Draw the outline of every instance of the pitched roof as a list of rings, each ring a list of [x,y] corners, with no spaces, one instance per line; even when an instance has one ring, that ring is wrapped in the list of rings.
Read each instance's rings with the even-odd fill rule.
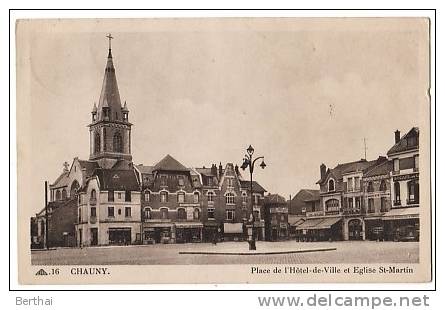
[[[122,159],[118,159],[114,165],[113,165],[112,169],[121,170],[132,169],[132,162],[128,160]]]
[[[101,169],[96,169],[94,174],[98,177],[100,185],[100,190],[128,190],[135,191],[139,190],[139,183],[135,172],[133,169],[129,170],[102,169]]]
[[[167,154],[166,156],[153,167],[153,171],[189,171],[189,169],[187,168],[178,161],[171,156],[172,155]]]
[[[105,107],[110,108],[109,120],[123,121],[122,114],[122,109],[119,91],[112,56],[110,48],[107,60],[100,96],[97,109],[97,120],[104,120],[103,109]]]
[[[335,179],[341,179],[344,174],[354,172],[364,171],[369,168],[376,164],[381,160],[382,160],[380,156],[379,159],[368,161],[364,159],[357,161],[347,163],[339,164],[334,168],[332,169],[328,169],[324,177],[319,180],[316,184],[324,183],[330,174],[332,174]]]
[[[292,204],[296,204],[294,203],[298,202],[302,203],[306,201],[315,201],[320,199],[320,190],[310,189],[301,189],[292,199]]]
[[[210,168],[195,168],[196,171],[206,176],[214,176],[216,175],[212,174],[212,169]]]
[[[99,166],[97,162],[95,161],[82,160],[78,160],[79,163],[81,167],[81,169],[85,169],[86,177],[90,177],[93,173],[96,168],[99,168]]]
[[[384,175],[389,175],[390,172],[392,168],[392,162],[386,159],[382,162],[381,163],[374,166],[369,169],[363,176],[364,178],[368,177]]]
[[[140,164],[136,166],[139,171],[143,174],[152,174],[154,166],[147,166]]]
[[[252,185],[253,192],[267,192],[267,190],[263,188],[260,184],[253,180]],[[242,180],[240,180],[241,186],[241,187],[246,189],[250,189],[250,181]]]
[[[391,155],[392,154],[411,150],[418,149],[419,147],[419,129],[418,127],[414,127],[409,131],[401,138],[399,142],[392,146],[390,149],[387,153],[387,155]],[[414,144],[408,145],[408,138],[411,138],[409,137],[414,137],[417,139],[413,140]]]
[[[53,187],[59,187],[68,186],[69,180],[69,171],[64,171],[54,182],[54,183],[49,186]]]
[[[265,197],[265,203],[279,203],[284,204],[286,203],[286,199],[280,195],[278,194],[270,194]]]

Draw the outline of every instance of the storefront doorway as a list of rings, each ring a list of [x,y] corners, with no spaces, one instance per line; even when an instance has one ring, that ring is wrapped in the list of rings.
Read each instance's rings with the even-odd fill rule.
[[[97,246],[98,244],[98,228],[92,228],[90,229],[91,241],[91,246]]]
[[[362,223],[360,219],[351,219],[348,224],[349,240],[362,240],[363,236],[362,227]]]
[[[131,243],[131,228],[110,228],[109,231],[109,244],[122,245],[127,245]]]

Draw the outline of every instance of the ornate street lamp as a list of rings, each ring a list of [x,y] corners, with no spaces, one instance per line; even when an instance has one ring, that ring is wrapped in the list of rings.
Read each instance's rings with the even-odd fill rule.
[[[249,167],[250,177],[250,199],[251,203],[250,214],[249,219],[247,225],[248,236],[249,250],[256,250],[255,234],[255,222],[253,204],[253,174],[256,160],[262,159],[260,166],[263,170],[266,166],[264,162],[264,156],[256,157],[258,158],[253,159],[254,148],[250,144],[247,149],[247,153],[244,158],[241,167],[244,170]]]

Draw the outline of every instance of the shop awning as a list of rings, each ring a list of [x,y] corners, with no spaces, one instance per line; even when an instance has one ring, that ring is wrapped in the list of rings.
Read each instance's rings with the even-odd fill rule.
[[[224,232],[225,234],[232,233],[243,233],[242,223],[224,223]]]
[[[198,228],[203,227],[203,224],[198,222],[185,222],[181,223],[177,223],[175,224],[177,228]]]
[[[317,224],[317,226],[313,229],[327,229],[331,228],[331,226],[335,224],[341,220],[341,218],[339,217],[333,217],[331,218],[325,218],[321,223]]]
[[[307,219],[307,220],[296,227],[296,230],[311,229],[315,229],[316,226],[324,220],[325,219],[319,218],[315,219]]]
[[[143,223],[143,227],[146,228],[170,228],[172,227],[172,223]]]
[[[412,207],[410,208],[399,208],[393,209],[383,215],[382,218],[383,220],[387,220],[408,219],[412,219],[419,218],[419,207]]]
[[[289,222],[291,226],[297,226],[303,222],[304,222],[304,217],[296,215],[293,215],[289,214],[288,217],[288,222]]]

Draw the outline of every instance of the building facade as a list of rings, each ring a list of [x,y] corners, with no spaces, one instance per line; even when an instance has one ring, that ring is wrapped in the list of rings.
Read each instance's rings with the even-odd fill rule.
[[[266,235],[265,237],[266,241],[273,241],[288,240],[290,235],[290,229],[288,219],[289,210],[288,208],[288,204],[285,199],[285,198],[277,194],[270,194],[265,197],[264,207],[265,213],[265,229]]]

